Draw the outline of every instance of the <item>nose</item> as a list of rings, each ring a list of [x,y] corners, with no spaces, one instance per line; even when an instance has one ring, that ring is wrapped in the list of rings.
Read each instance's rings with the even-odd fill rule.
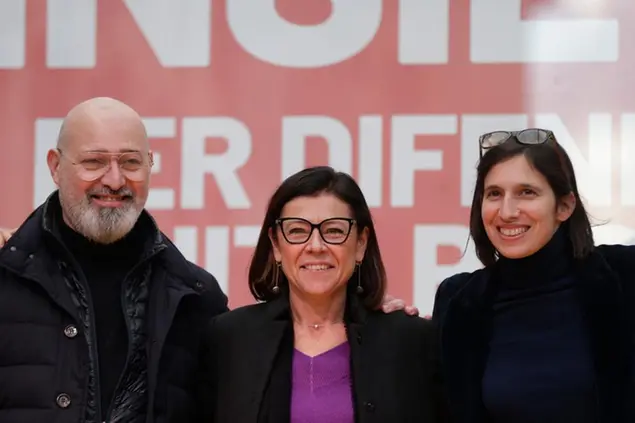
[[[507,196],[503,200],[501,206],[499,210],[499,215],[502,219],[507,220],[511,220],[517,217],[518,213],[518,208],[516,200]]]
[[[317,228],[315,228],[312,232],[310,237],[307,243],[308,247],[313,251],[318,251],[322,250],[324,246],[324,242]]]
[[[101,179],[102,184],[106,186],[115,191],[119,190],[121,188],[125,185],[125,179],[118,164],[117,160],[113,158],[108,169]]]

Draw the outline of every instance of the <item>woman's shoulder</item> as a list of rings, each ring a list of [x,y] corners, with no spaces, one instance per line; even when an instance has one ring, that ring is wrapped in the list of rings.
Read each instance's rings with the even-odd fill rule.
[[[437,291],[438,295],[448,295],[453,293],[459,290],[468,284],[471,280],[476,279],[483,277],[488,273],[488,269],[483,268],[470,272],[463,272],[455,274],[444,279],[439,285]]]
[[[257,303],[241,306],[216,316],[211,321],[210,329],[216,333],[220,333],[228,331],[233,331],[239,328],[243,330],[251,326],[262,323],[267,317],[270,312],[271,308],[270,304],[266,303]]]
[[[635,246],[614,244],[615,245],[600,245],[595,248],[594,255],[599,255],[612,271],[618,274],[620,277],[629,279],[635,275]]]
[[[595,252],[599,254],[607,260],[618,263],[623,264],[630,264],[635,266],[635,245],[607,244],[603,244],[595,247]]]
[[[443,311],[451,299],[467,286],[476,282],[478,284],[479,281],[486,281],[487,276],[490,272],[490,269],[486,268],[482,268],[472,272],[464,272],[455,274],[443,280],[438,286],[435,295],[433,315],[433,319],[437,317],[441,311]]]

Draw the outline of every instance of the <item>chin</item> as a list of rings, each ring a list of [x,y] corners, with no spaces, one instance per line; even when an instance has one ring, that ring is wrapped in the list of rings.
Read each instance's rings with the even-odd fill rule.
[[[302,287],[302,291],[307,294],[309,295],[316,296],[321,296],[330,294],[333,290],[326,287]]]
[[[303,284],[300,284],[299,287],[301,291],[308,295],[315,296],[322,296],[329,295],[336,291],[337,287],[333,284],[329,283],[307,283]]]
[[[530,248],[520,247],[518,248],[506,248],[498,249],[499,253],[504,257],[510,259],[521,259],[533,255],[537,250]]]

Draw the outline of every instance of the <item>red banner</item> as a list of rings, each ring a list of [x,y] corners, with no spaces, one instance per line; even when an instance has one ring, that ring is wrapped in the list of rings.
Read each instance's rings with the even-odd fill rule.
[[[252,302],[245,280],[248,262],[269,196],[284,177],[307,165],[328,163],[355,176],[372,206],[390,279],[389,292],[430,311],[436,284],[445,276],[479,267],[471,247],[464,252],[468,238],[467,226],[479,132],[535,126],[552,128],[574,160],[584,197],[598,222],[610,222],[596,229],[598,242],[631,242],[635,237],[635,189],[629,182],[635,180],[635,69],[635,4],[628,0],[394,0],[299,1],[123,0],[6,0],[0,3],[0,181],[0,194],[6,201],[0,212],[0,226],[15,226],[54,189],[45,162],[46,150],[54,146],[61,119],[73,105],[93,96],[111,96],[130,104],[144,117],[157,159],[148,208],[185,254],[217,276],[235,306]]]

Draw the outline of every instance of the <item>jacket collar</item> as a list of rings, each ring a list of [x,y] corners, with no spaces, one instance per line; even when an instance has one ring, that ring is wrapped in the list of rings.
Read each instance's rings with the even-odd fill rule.
[[[288,397],[282,392],[271,392],[271,390],[287,390],[285,382],[282,388],[272,381],[279,380],[280,372],[285,372],[290,369],[293,351],[294,339],[288,287],[281,287],[279,297],[258,306],[262,308],[262,317],[257,324],[244,329],[242,349],[259,351],[258,357],[244,363],[243,374],[248,374],[250,391],[245,393],[243,406],[237,408],[239,415],[235,416],[237,421],[256,421],[261,408],[268,409],[274,404],[286,403]],[[345,322],[350,331],[349,336],[357,337],[358,331],[365,324],[367,313],[356,295],[349,290],[345,314]],[[281,395],[285,397],[280,400]]]
[[[265,309],[264,313],[268,321],[291,321],[291,313],[288,288],[282,285],[280,292],[279,297],[264,304]],[[356,294],[352,287],[348,287],[347,292],[346,306],[344,318],[346,324],[351,325],[362,325],[366,322],[368,315],[368,311]]]
[[[0,251],[0,265],[19,275],[32,279],[36,278],[43,285],[47,281],[40,281],[43,275],[51,275],[51,270],[56,268],[55,261],[66,258],[58,256],[65,248],[59,232],[58,223],[58,217],[61,212],[61,207],[59,199],[59,193],[56,189],[43,204],[33,211]],[[141,213],[137,224],[143,226],[147,239],[142,260],[160,252],[162,260],[158,261],[167,273],[178,277],[167,278],[167,283],[176,288],[184,288],[191,289],[197,292],[201,289],[193,272],[193,265],[185,258],[171,241],[160,230],[154,218],[144,209]]]

